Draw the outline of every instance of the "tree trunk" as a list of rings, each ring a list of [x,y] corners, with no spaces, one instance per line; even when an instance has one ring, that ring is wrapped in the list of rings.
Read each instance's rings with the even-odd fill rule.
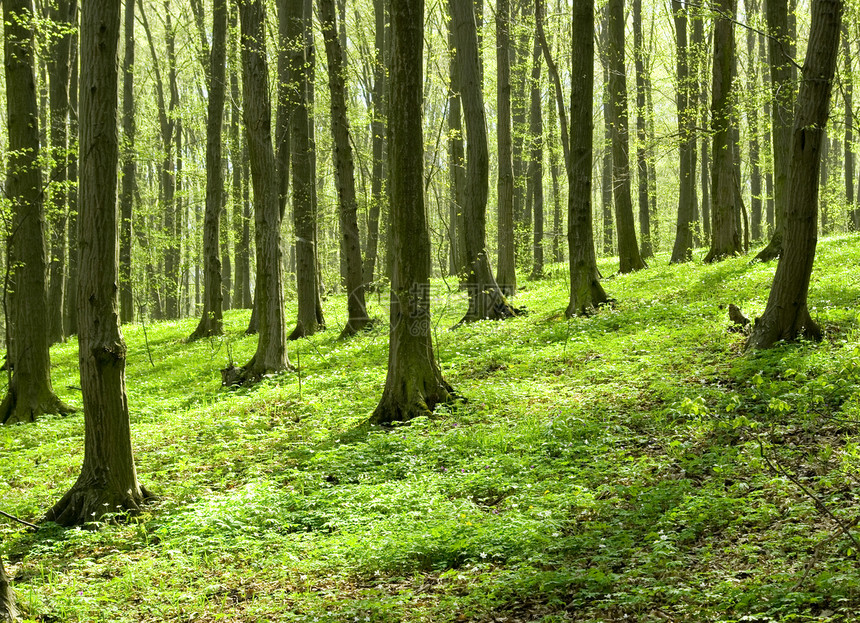
[[[423,150],[414,147],[423,144],[422,119],[423,97],[423,40],[424,0],[391,0],[391,56],[389,102],[389,147],[391,226],[393,261],[391,295],[388,374],[380,402],[369,420],[374,424],[404,420],[431,413],[437,404],[452,402],[453,390],[443,378],[433,352],[429,299],[431,255],[423,188]]]
[[[67,294],[64,300],[64,334],[68,336],[76,334],[78,326],[77,293],[79,268],[79,254],[77,242],[77,218],[78,196],[77,190],[78,176],[78,82],[78,73],[79,67],[77,50],[79,38],[76,32],[72,34],[71,57],[71,70],[69,96],[69,133],[68,137],[69,153],[74,155],[69,157],[67,176],[69,187],[67,191],[68,219],[68,252],[65,290]]]
[[[498,162],[497,196],[498,210],[498,268],[497,281],[503,293],[507,296],[516,295],[516,264],[513,199],[514,193],[514,180],[512,146],[511,93],[511,58],[510,33],[511,21],[510,0],[498,0],[496,15],[497,44],[496,49],[497,77],[497,128]]]
[[[265,10],[261,0],[240,0],[240,10],[244,113],[246,138],[253,185],[256,253],[256,279],[254,311],[258,330],[258,344],[255,354],[233,379],[234,383],[258,381],[264,374],[281,372],[289,366],[286,344],[280,235],[281,222],[276,164],[271,132],[271,110],[269,94],[269,78],[265,38]]]
[[[570,298],[566,313],[567,317],[590,314],[601,305],[607,302],[608,298],[599,280],[593,236],[591,200],[593,135],[594,45],[594,0],[579,0],[573,5],[572,24],[572,37],[573,45],[571,82],[570,137],[570,157],[568,163],[568,232],[570,287]]]
[[[134,319],[134,296],[132,262],[133,212],[136,189],[136,156],[135,149],[136,127],[134,93],[135,40],[134,36],[135,0],[124,0],[124,30],[125,50],[122,68],[123,83],[122,116],[123,141],[121,152],[121,174],[122,183],[120,193],[120,243],[119,260],[120,282],[120,318],[122,323],[131,323]]]
[[[467,142],[467,178],[469,182],[466,188],[463,208],[465,241],[464,256],[466,268],[465,285],[469,292],[469,308],[461,323],[484,319],[500,319],[515,315],[514,309],[510,306],[496,283],[490,264],[485,242],[486,214],[489,184],[489,164],[486,122],[480,83],[480,65],[478,61],[477,32],[473,3],[452,1],[449,5],[454,25],[457,60],[461,81]]]
[[[5,285],[6,323],[8,337],[9,366],[13,369],[6,396],[0,405],[0,423],[32,422],[43,413],[68,413],[70,409],[59,401],[52,391],[48,335],[46,223],[42,195],[42,174],[39,163],[39,126],[34,67],[34,33],[30,26],[33,20],[32,5],[28,0],[8,0],[3,4],[5,29],[4,44],[8,157],[6,169],[6,194],[11,204],[11,227],[7,242],[7,281]]]
[[[81,29],[81,79],[80,118],[80,279],[77,297],[79,312],[79,362],[85,425],[84,458],[80,474],[75,484],[47,514],[45,519],[66,526],[92,522],[107,514],[137,513],[148,494],[138,481],[133,456],[125,381],[126,348],[118,322],[117,197],[119,146],[117,127],[117,52],[120,30],[120,3],[85,2],[83,6]]]
[[[324,38],[328,65],[328,74],[331,99],[332,132],[339,202],[339,223],[346,259],[346,275],[347,301],[349,317],[340,337],[350,336],[365,328],[370,321],[366,309],[362,269],[362,263],[357,215],[357,206],[353,155],[350,139],[350,129],[347,114],[347,98],[343,64],[344,52],[341,46],[335,21],[335,9],[334,0],[318,0],[319,16]]]
[[[544,265],[543,239],[544,235],[544,202],[543,179],[543,127],[541,87],[542,58],[539,37],[535,37],[530,85],[530,99],[529,126],[531,138],[531,149],[528,176],[529,193],[532,198],[533,232],[531,280],[543,277]],[[543,30],[542,24],[543,18],[541,4],[535,3],[535,22],[541,24],[539,30]]]
[[[735,43],[733,22],[735,11],[735,0],[719,0],[718,8],[721,15],[715,18],[713,75],[711,112],[713,144],[711,177],[712,193],[712,235],[710,251],[705,258],[706,263],[716,261],[742,253],[740,213],[740,192],[735,174],[735,154],[731,132],[735,100],[733,89],[735,74]]]
[[[759,84],[758,67],[756,56],[756,33],[748,29],[747,34],[747,52],[748,56],[747,81],[747,118],[749,138],[749,153],[751,169],[750,182],[751,201],[750,205],[751,219],[750,235],[753,240],[760,240],[762,236],[763,207],[762,198],[762,179],[760,161],[759,129],[757,92]],[[758,10],[758,3],[754,0],[745,0],[745,12],[749,21]]]
[[[854,81],[852,69],[852,59],[851,55],[849,27],[847,21],[842,24],[842,43],[844,70],[843,91],[845,112],[844,123],[844,140],[843,144],[844,158],[844,172],[845,192],[849,231],[860,229],[860,222],[855,202],[855,169],[854,136],[853,85]]]
[[[692,260],[694,221],[695,170],[694,159],[696,146],[695,123],[696,108],[694,102],[697,95],[693,87],[695,80],[691,74],[691,52],[687,37],[688,19],[688,9],[678,0],[673,0],[672,5],[675,28],[677,77],[677,111],[680,142],[679,149],[679,188],[678,211],[675,240],[670,263],[680,263]]]
[[[767,25],[769,33],[768,48],[772,98],[773,98],[771,122],[772,126],[773,171],[774,183],[774,229],[770,242],[754,259],[761,261],[769,261],[779,256],[783,247],[783,228],[784,214],[788,198],[789,157],[791,152],[791,125],[794,115],[795,89],[792,77],[792,66],[793,56],[790,52],[791,45],[788,12],[788,0],[767,0],[765,4]]]
[[[289,0],[286,4],[288,13],[286,20],[290,75],[289,81],[291,118],[290,135],[293,212],[297,265],[297,281],[298,315],[297,324],[288,339],[295,339],[310,336],[325,327],[318,321],[317,304],[319,296],[316,251],[316,234],[314,202],[315,182],[311,148],[308,91],[309,85],[304,26],[305,22],[303,3]]]
[[[220,236],[224,194],[222,159],[222,134],[226,89],[226,63],[228,8],[226,0],[214,0],[212,7],[213,20],[211,54],[208,64],[207,136],[206,149],[206,200],[203,231],[203,257],[204,279],[202,316],[196,328],[189,337],[189,341],[223,334],[222,288]]]
[[[612,213],[613,209],[613,182],[612,175],[613,165],[612,161],[611,124],[611,115],[609,107],[609,68],[604,64],[603,71],[603,78],[604,94],[602,106],[604,125],[602,152],[601,173],[602,236],[603,246],[603,255],[612,255],[614,251],[613,236],[614,226]]]
[[[812,339],[820,339],[821,331],[809,314],[807,300],[817,241],[817,207],[821,143],[828,118],[831,90],[837,62],[840,27],[844,7],[842,0],[813,0],[811,5],[812,17],[807,54],[803,70],[793,134],[787,203],[784,218],[785,235],[783,252],[779,261],[766,308],[761,318],[757,320],[747,345],[748,350],[768,348],[781,339],[792,340],[800,335]]]
[[[2,560],[0,558],[0,623],[19,623],[21,619],[16,606],[15,597],[9,582]]]
[[[646,146],[647,142],[646,123],[645,45],[642,30],[642,0],[633,0],[634,57],[635,61],[636,99],[637,155],[639,219],[641,237],[640,242],[640,253],[644,260],[652,257],[654,253],[651,236],[649,193],[649,173],[646,156]]]
[[[386,77],[385,54],[385,33],[386,21],[385,0],[374,0],[375,38],[373,72],[373,84],[371,96],[372,118],[371,122],[372,146],[371,201],[369,212],[366,257],[364,265],[364,283],[369,286],[374,282],[378,251],[380,215],[386,198],[383,184],[385,159],[384,150],[386,128],[385,111]]]
[[[611,119],[613,163],[613,177],[616,225],[620,266],[620,273],[628,273],[648,267],[639,253],[632,203],[629,163],[628,118],[624,36],[625,23],[624,14],[624,0],[608,0],[607,5],[609,73],[609,88]]]
[[[51,133],[51,168],[49,180],[49,212],[52,221],[50,271],[48,298],[49,328],[49,343],[62,342],[65,338],[63,313],[66,294],[64,273],[66,264],[68,211],[67,200],[67,166],[69,158],[68,129],[71,50],[72,37],[70,26],[77,10],[77,1],[60,0],[49,9],[50,17],[59,31],[50,40],[51,49],[47,60],[50,83],[49,93]]]
[[[449,143],[448,148],[450,175],[449,243],[451,259],[451,273],[462,278],[466,270],[465,247],[465,195],[467,183],[466,176],[464,138],[465,134],[462,123],[462,84],[459,65],[456,55],[452,52],[449,64],[449,104],[448,123]],[[453,17],[448,23],[448,42],[450,50],[456,50]]]

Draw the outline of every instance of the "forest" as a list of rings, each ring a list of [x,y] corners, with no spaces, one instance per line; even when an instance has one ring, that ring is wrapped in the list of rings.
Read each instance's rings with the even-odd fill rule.
[[[854,85],[860,77],[860,5],[854,0],[157,0],[4,0],[0,218],[4,236],[0,442],[0,622],[313,621],[345,622],[854,621],[860,608],[860,279],[860,223]]]

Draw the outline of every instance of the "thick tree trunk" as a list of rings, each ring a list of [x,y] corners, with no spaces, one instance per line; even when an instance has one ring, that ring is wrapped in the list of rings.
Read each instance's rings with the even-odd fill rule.
[[[78,320],[77,299],[76,294],[78,285],[79,263],[79,254],[77,242],[77,218],[78,196],[77,190],[78,174],[78,157],[70,157],[68,161],[68,168],[67,177],[69,184],[67,191],[68,219],[68,251],[64,308],[64,331],[66,336],[77,334]],[[69,132],[68,139],[70,154],[78,154],[78,71],[79,67],[77,50],[79,37],[76,32],[72,35],[71,56],[71,70],[69,96]]]
[[[68,215],[67,196],[67,166],[69,158],[68,140],[70,70],[72,34],[69,29],[77,10],[77,1],[60,0],[49,9],[51,19],[60,31],[50,39],[51,49],[47,61],[50,84],[49,93],[51,133],[51,163],[48,212],[51,216],[51,250],[48,301],[49,325],[49,344],[65,340],[64,322],[65,278]]]
[[[0,558],[0,623],[19,623],[21,620],[15,601],[15,597],[9,582],[2,560]]]
[[[11,312],[7,318],[9,365],[14,367],[6,396],[0,405],[0,423],[32,422],[41,414],[70,412],[53,393],[50,375],[50,360],[48,336],[46,223],[42,195],[42,175],[39,164],[39,125],[34,72],[34,35],[30,25],[33,19],[32,4],[27,0],[8,0],[3,4],[5,31],[4,44],[8,154],[5,192],[11,203],[11,227],[7,242],[7,265],[11,273],[6,284],[7,309]]]
[[[654,255],[651,231],[649,195],[649,173],[646,155],[647,134],[646,129],[646,93],[645,70],[645,53],[644,38],[642,32],[642,0],[633,0],[634,59],[635,63],[636,97],[637,155],[637,172],[640,236],[640,253],[644,260]]]
[[[85,2],[81,25],[81,79],[86,88],[81,89],[80,114],[80,281],[77,296],[79,311],[79,362],[84,409],[85,436],[83,465],[76,483],[46,515],[46,519],[67,526],[92,522],[107,514],[136,513],[148,495],[138,481],[133,457],[125,382],[126,349],[118,321],[117,272],[117,192],[119,152],[117,125],[117,52],[120,29],[120,3]]]
[[[757,320],[747,345],[748,350],[768,348],[781,339],[793,340],[801,335],[811,339],[820,339],[821,331],[809,314],[807,300],[817,241],[817,207],[821,143],[828,118],[831,90],[836,67],[840,27],[844,6],[842,0],[813,0],[811,29],[798,100],[793,134],[787,205],[784,217],[785,236],[783,252],[779,261],[766,308],[761,318]]]
[[[367,227],[367,247],[363,272],[365,284],[370,287],[374,281],[378,252],[380,215],[387,196],[383,187],[385,158],[384,151],[386,127],[385,110],[386,79],[385,52],[385,37],[386,21],[385,0],[374,0],[375,37],[373,73],[373,84],[371,96],[372,118],[371,122],[372,146],[371,199]]]
[[[136,127],[134,93],[135,40],[134,36],[135,0],[124,0],[124,34],[125,50],[122,67],[123,84],[122,117],[123,140],[121,152],[121,174],[122,183],[120,191],[120,243],[119,260],[120,282],[120,319],[122,323],[131,323],[134,319],[134,296],[132,262],[133,227],[132,223],[134,203],[136,192],[136,154],[135,149]]]
[[[255,240],[256,244],[256,280],[254,312],[258,330],[258,345],[254,356],[229,382],[237,383],[258,381],[264,374],[281,372],[289,366],[286,347],[280,232],[281,222],[276,164],[271,131],[271,110],[269,94],[269,78],[265,37],[265,10],[261,0],[241,0],[239,7],[241,27],[241,50],[243,73],[243,93],[245,130],[254,191]]]
[[[319,297],[316,250],[316,234],[314,202],[315,182],[311,148],[308,92],[309,62],[306,56],[305,33],[305,18],[302,2],[286,2],[286,24],[289,55],[289,82],[291,118],[290,133],[293,212],[297,267],[296,274],[297,280],[298,315],[297,324],[288,339],[296,339],[312,335],[325,328],[318,318],[317,304]]]
[[[675,28],[677,79],[677,111],[680,142],[679,149],[679,188],[678,211],[675,240],[670,263],[680,263],[692,260],[693,238],[695,223],[693,204],[695,195],[695,152],[696,146],[695,123],[696,108],[694,104],[697,94],[693,88],[695,81],[691,73],[691,52],[687,37],[688,21],[688,9],[678,0],[673,0],[672,5]]]
[[[796,91],[792,77],[792,67],[793,55],[790,51],[791,43],[788,13],[788,0],[767,0],[765,4],[767,25],[769,33],[768,42],[768,49],[772,96],[773,100],[771,119],[772,126],[774,215],[774,230],[768,245],[754,258],[760,261],[769,261],[779,256],[783,247],[783,230],[784,214],[788,198],[789,157],[791,150],[791,129]]]
[[[590,314],[601,305],[607,302],[608,298],[599,280],[593,236],[591,200],[593,135],[594,45],[594,0],[579,0],[573,5],[572,24],[572,37],[573,45],[571,82],[570,137],[570,156],[568,164],[568,232],[570,287],[570,297],[566,313],[567,317]]]
[[[624,36],[625,23],[624,14],[624,0],[608,0],[607,6],[609,74],[609,88],[612,138],[614,199],[620,273],[628,273],[648,267],[640,255],[632,206],[629,156],[628,116]]]
[[[478,60],[477,33],[473,5],[468,2],[451,1],[449,5],[454,25],[457,59],[461,81],[467,142],[467,184],[463,209],[465,241],[464,256],[466,268],[464,284],[469,293],[469,308],[461,323],[484,319],[499,319],[513,316],[516,312],[509,304],[496,283],[490,264],[485,242],[486,216],[489,182],[489,163],[486,122],[480,83],[480,66]]]
[[[228,9],[227,0],[214,0],[212,7],[213,21],[211,55],[209,60],[207,116],[206,169],[206,203],[204,216],[203,239],[204,279],[202,316],[196,328],[189,337],[189,341],[223,334],[222,288],[220,236],[224,194],[222,159],[222,134],[226,89],[226,62]]]
[[[511,57],[510,34],[511,21],[510,0],[498,0],[496,15],[496,29],[497,39],[496,54],[497,76],[497,129],[498,163],[497,195],[498,211],[498,262],[497,281],[503,293],[507,296],[516,295],[516,264],[513,197],[514,191],[513,154],[511,108]]]
[[[711,117],[713,139],[711,179],[712,191],[712,236],[710,249],[705,258],[706,263],[716,261],[742,253],[740,213],[740,192],[735,173],[735,153],[731,130],[735,99],[733,89],[735,74],[735,40],[732,20],[735,13],[735,0],[719,0],[718,6],[721,16],[715,18],[713,76]]]
[[[318,0],[319,16],[324,38],[328,65],[333,140],[339,203],[339,221],[342,240],[342,248],[346,256],[346,275],[347,301],[349,317],[340,337],[350,336],[365,328],[370,322],[366,308],[362,269],[362,263],[357,215],[357,206],[353,155],[350,139],[350,129],[347,114],[347,98],[343,64],[344,52],[341,46],[335,21],[335,9],[334,0]]]
[[[404,420],[431,413],[436,405],[453,401],[453,390],[443,378],[433,352],[429,299],[431,256],[423,189],[423,150],[414,147],[423,144],[422,120],[423,92],[423,38],[424,0],[391,0],[391,57],[389,101],[389,152],[391,224],[393,264],[391,296],[388,373],[382,397],[369,421],[375,424]]]

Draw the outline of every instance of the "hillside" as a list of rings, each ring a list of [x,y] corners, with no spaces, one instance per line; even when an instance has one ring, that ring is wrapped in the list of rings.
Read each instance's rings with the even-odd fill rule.
[[[465,402],[391,430],[361,426],[380,396],[386,373],[387,327],[386,293],[372,298],[371,314],[380,320],[371,331],[341,343],[336,338],[346,316],[342,296],[325,301],[329,331],[289,345],[295,371],[234,392],[220,388],[220,367],[250,358],[257,338],[244,336],[248,312],[226,313],[227,338],[183,344],[196,320],[126,327],[129,402],[139,477],[158,498],[140,518],[67,531],[49,524],[29,533],[7,521],[0,526],[1,550],[22,608],[36,622],[262,621],[402,622],[491,621],[845,621],[860,612],[860,503],[855,492],[860,481],[860,239],[855,235],[822,240],[811,287],[810,306],[826,332],[823,343],[783,346],[755,356],[741,356],[744,335],[730,331],[725,306],[734,302],[752,318],[763,310],[775,264],[749,265],[749,256],[712,265],[669,266],[661,255],[647,271],[606,279],[605,288],[618,304],[592,317],[565,321],[566,266],[555,264],[546,280],[526,282],[515,303],[529,311],[525,317],[448,329],[463,315],[464,296],[435,281],[434,334],[443,373]],[[0,427],[0,509],[35,522],[77,478],[83,446],[83,417],[78,413],[25,426]],[[54,386],[67,402],[80,408],[74,340],[53,349]]]

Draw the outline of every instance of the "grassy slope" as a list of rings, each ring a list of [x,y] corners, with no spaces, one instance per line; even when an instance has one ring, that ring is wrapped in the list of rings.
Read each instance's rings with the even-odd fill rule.
[[[194,320],[147,327],[154,367],[150,365],[140,324],[124,329],[129,346],[128,387],[140,479],[161,498],[146,515],[125,524],[66,531],[49,526],[32,535],[3,524],[1,555],[10,561],[20,602],[35,621],[476,621],[739,620],[845,620],[860,610],[857,546],[838,528],[860,516],[855,491],[860,480],[858,306],[860,299],[860,241],[856,236],[827,240],[821,244],[810,300],[827,331],[823,344],[782,347],[757,357],[740,357],[743,336],[729,332],[724,305],[734,301],[751,316],[762,312],[774,265],[748,266],[744,258],[709,266],[664,266],[607,280],[606,289],[620,304],[590,319],[563,320],[566,295],[562,266],[557,279],[528,283],[516,302],[530,309],[527,317],[446,331],[460,316],[465,303],[459,295],[437,297],[437,349],[446,377],[469,403],[388,431],[357,428],[374,407],[385,379],[387,327],[343,343],[334,340],[346,315],[342,299],[327,302],[330,331],[289,347],[292,363],[302,362],[301,389],[295,372],[250,390],[219,390],[219,371],[231,355],[240,362],[251,355],[256,339],[242,337],[247,312],[228,312],[226,340],[184,345]],[[81,461],[83,423],[81,414],[0,430],[1,509],[34,521],[72,484]],[[55,385],[65,400],[78,406],[75,342],[54,349]],[[374,314],[387,316],[374,300]]]

